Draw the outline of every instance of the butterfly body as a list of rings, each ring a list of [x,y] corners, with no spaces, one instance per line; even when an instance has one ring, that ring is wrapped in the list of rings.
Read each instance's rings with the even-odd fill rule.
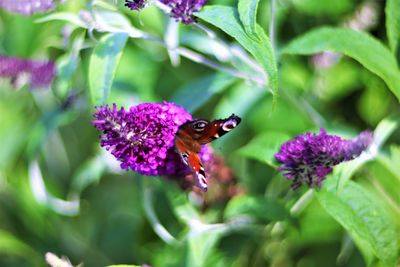
[[[215,120],[210,122],[206,120],[200,119],[187,122],[179,127],[175,140],[175,148],[181,157],[183,162],[190,167],[195,176],[197,185],[202,191],[207,191],[207,182],[205,172],[199,156],[201,150],[201,146],[206,144],[222,136],[230,131],[237,126],[241,122],[241,118],[233,114],[228,118]]]

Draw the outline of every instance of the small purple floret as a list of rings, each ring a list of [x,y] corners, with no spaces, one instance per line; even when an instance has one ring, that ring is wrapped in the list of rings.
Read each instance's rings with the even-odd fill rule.
[[[175,18],[178,21],[180,21],[185,24],[189,24],[195,22],[195,17],[194,19],[193,13],[199,11],[207,2],[207,0],[159,0],[163,3],[171,8],[171,17]]]
[[[207,0],[157,0],[169,7],[171,10],[170,16],[185,24],[189,24],[195,22],[195,17],[194,19],[193,13],[199,11],[207,2]],[[146,2],[145,0],[125,0],[125,4],[129,9],[137,11],[141,9],[145,6]]]
[[[146,0],[126,0],[124,5],[130,9],[133,10],[137,11],[143,8],[144,8],[146,2],[144,1]]]
[[[96,119],[92,121],[96,128],[104,133],[100,137],[101,141],[101,145],[111,152],[121,163],[121,168],[128,170],[130,169],[144,175],[158,176],[159,175],[172,176],[176,175],[181,176],[190,173],[189,169],[182,161],[180,157],[175,150],[174,140],[179,126],[188,121],[192,120],[192,116],[181,107],[176,106],[172,103],[164,102],[163,104],[159,103],[143,103],[126,110],[122,107],[118,110],[114,103],[112,109],[107,105],[103,107],[97,107],[97,112],[93,115]],[[205,152],[200,154],[203,160],[206,160],[209,152]]]
[[[352,160],[360,155],[372,142],[373,137],[371,131],[364,131],[356,138],[352,140],[344,140],[338,136],[328,135],[324,129],[321,129],[319,134],[312,134],[309,132],[303,135],[300,135],[282,145],[279,152],[275,156],[276,160],[282,165],[278,168],[288,179],[293,180],[292,189],[296,189],[305,183],[312,187],[320,187],[322,182],[328,174],[332,172],[334,166],[344,161]]]
[[[18,87],[22,80],[23,81],[28,82],[32,88],[36,88],[47,87],[51,84],[56,73],[56,67],[54,63],[50,61],[38,61],[22,59],[13,57],[3,56],[0,55],[0,77],[10,78],[15,87]]]

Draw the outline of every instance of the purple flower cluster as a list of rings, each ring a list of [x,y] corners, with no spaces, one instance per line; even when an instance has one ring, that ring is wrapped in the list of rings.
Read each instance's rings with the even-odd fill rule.
[[[17,13],[28,16],[33,14],[35,13],[47,11],[54,8],[55,6],[54,1],[52,0],[1,0],[0,3],[0,8],[8,11],[13,13]]]
[[[373,138],[371,132],[367,131],[363,132],[356,138],[352,140],[344,140],[338,136],[328,135],[324,129],[321,129],[319,134],[312,134],[309,132],[304,135],[300,135],[282,145],[279,152],[275,156],[276,160],[282,164],[279,168],[288,179],[293,180],[292,189],[295,190],[304,183],[308,184],[311,187],[319,187],[327,174],[331,173],[334,166],[344,161],[352,160],[360,155],[362,151],[366,150],[371,143]]]
[[[161,175],[172,176],[177,175],[181,176],[191,172],[190,171],[175,151],[174,140],[179,126],[187,121],[192,120],[192,116],[181,107],[176,106],[172,103],[164,102],[163,104],[159,103],[143,103],[132,107],[127,111],[122,107],[118,110],[114,103],[112,109],[107,105],[103,107],[97,107],[97,112],[93,115],[96,119],[92,121],[96,128],[104,133],[100,137],[101,141],[101,145],[111,152],[121,163],[121,168],[128,170],[130,169],[144,175]],[[204,148],[200,156],[204,162],[210,158],[210,151]]]
[[[195,22],[194,18],[193,13],[200,10],[207,2],[207,0],[159,0],[163,3],[171,8],[171,16],[177,20],[178,21],[180,21],[185,24],[189,24]]]
[[[48,87],[52,82],[56,72],[56,68],[54,63],[50,61],[36,61],[4,56],[0,56],[0,77],[11,78],[12,83],[15,87],[19,87],[21,83],[25,82],[29,83],[32,88]]]
[[[124,5],[130,9],[133,10],[137,11],[143,8],[144,8],[145,4],[145,0],[126,0]]]
[[[158,0],[162,3],[171,8],[171,17],[175,18],[176,20],[181,22],[185,24],[189,24],[195,22],[195,17],[194,19],[193,13],[199,11],[207,2],[207,0]],[[142,9],[145,5],[145,0],[126,0],[124,5],[133,10],[138,10]]]

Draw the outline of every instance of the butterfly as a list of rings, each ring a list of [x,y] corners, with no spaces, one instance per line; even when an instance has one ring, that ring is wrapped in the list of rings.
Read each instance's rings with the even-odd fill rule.
[[[175,137],[175,147],[183,162],[190,167],[195,177],[196,184],[202,191],[206,192],[208,187],[205,172],[199,154],[202,146],[224,135],[239,125],[241,121],[241,118],[233,114],[231,116],[225,119],[219,119],[211,121],[212,122],[202,119],[198,119],[187,122],[180,126]]]

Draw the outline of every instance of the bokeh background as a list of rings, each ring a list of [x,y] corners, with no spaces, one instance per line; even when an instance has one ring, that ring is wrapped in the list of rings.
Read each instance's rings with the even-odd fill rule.
[[[221,65],[249,74],[255,73],[249,65],[234,54],[236,50],[255,61],[233,37],[202,19],[197,20],[219,36],[213,40],[199,27],[174,22],[156,6],[150,6],[137,13],[123,7],[124,1],[76,1],[57,2],[54,9],[28,16],[0,9],[0,55],[55,62],[57,70],[53,83],[45,88],[31,88],[28,83],[17,83],[8,77],[0,78],[0,266],[45,266],[45,252],[67,257],[73,265],[98,266],[125,264],[160,266],[300,266],[394,266],[398,264],[400,217],[400,132],[398,128],[399,108],[398,57],[400,1],[335,0],[331,1],[303,0],[259,1],[257,21],[271,38],[276,60],[267,64],[277,66],[278,91],[272,95],[270,83],[261,84],[226,73]],[[96,26],[85,28],[72,23],[77,18],[86,18],[90,12],[97,14],[103,25],[119,27],[127,21],[136,28],[195,52],[220,65],[213,68],[178,55],[156,41],[142,38],[128,38],[122,49],[105,103],[127,107],[143,102],[171,101],[186,108],[194,117],[207,119],[224,118],[235,112],[244,119],[238,128],[212,144],[216,156],[209,193],[200,193],[194,189],[182,190],[176,182],[160,177],[145,177],[121,170],[115,159],[99,145],[98,133],[91,123],[95,103],[90,80],[108,81],[111,76],[101,76],[101,67],[92,62],[94,51],[104,40],[106,33],[96,30]],[[279,173],[273,156],[282,142],[308,131],[318,132],[322,126],[330,133],[352,138],[365,129],[375,131],[376,150],[372,155],[342,169],[342,173],[330,175],[317,197],[306,187],[291,192],[289,182]],[[311,49],[311,42],[293,43],[296,38],[321,26],[339,27],[359,32],[366,32],[380,44],[372,44],[343,35],[343,43],[363,52],[364,58]],[[210,0],[207,5],[224,5],[237,8],[237,1]],[[338,182],[343,180],[349,184],[342,185],[347,195],[338,194]]]

